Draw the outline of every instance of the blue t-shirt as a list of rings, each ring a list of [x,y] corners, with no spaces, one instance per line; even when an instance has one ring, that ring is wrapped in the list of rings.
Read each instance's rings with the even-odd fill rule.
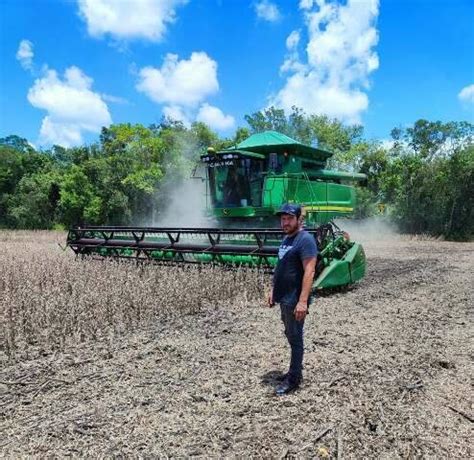
[[[304,273],[303,260],[309,258],[316,257],[318,252],[317,244],[314,237],[306,231],[302,230],[292,237],[286,237],[282,242],[280,246],[278,255],[279,259],[273,277],[273,302],[289,305],[296,305],[300,297]]]

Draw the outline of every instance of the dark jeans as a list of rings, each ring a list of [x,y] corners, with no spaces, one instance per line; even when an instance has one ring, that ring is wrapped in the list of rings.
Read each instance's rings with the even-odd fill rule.
[[[290,305],[280,304],[281,310],[281,318],[285,328],[285,333],[291,348],[291,358],[288,376],[291,382],[296,383],[300,383],[302,376],[302,366],[304,350],[303,339],[303,335],[304,319],[300,321],[296,321],[294,314],[295,305]]]

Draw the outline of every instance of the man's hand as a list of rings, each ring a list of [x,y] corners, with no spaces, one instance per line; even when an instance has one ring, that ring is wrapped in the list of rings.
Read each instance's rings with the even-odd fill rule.
[[[296,321],[300,321],[304,319],[306,316],[308,310],[307,305],[306,303],[302,302],[298,302],[294,310],[294,313]]]
[[[273,301],[273,292],[271,291],[268,296],[267,299],[267,305],[270,309],[271,308],[276,304]]]

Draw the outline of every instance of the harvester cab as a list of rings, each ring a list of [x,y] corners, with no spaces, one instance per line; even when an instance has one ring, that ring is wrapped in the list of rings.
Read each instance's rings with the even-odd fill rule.
[[[124,258],[166,264],[192,263],[268,269],[273,269],[278,259],[278,246],[283,236],[275,212],[286,202],[300,203],[304,209],[306,229],[316,238],[320,252],[317,273],[313,286],[314,290],[350,285],[364,277],[366,264],[363,248],[331,221],[336,218],[351,216],[355,205],[355,191],[350,182],[365,180],[365,175],[325,170],[327,160],[332,154],[325,150],[303,144],[275,131],[255,134],[232,148],[216,152],[211,147],[200,158],[206,170],[206,190],[207,212],[217,224],[215,228],[106,227],[87,226],[70,228],[67,243],[77,255]]]
[[[218,221],[226,225],[250,225],[266,228],[275,226],[275,212],[286,202],[294,202],[302,205],[306,214],[306,222],[308,226],[330,222],[334,219],[352,215],[355,204],[355,189],[348,182],[365,180],[366,175],[334,171],[324,169],[328,158],[332,156],[330,152],[300,143],[280,133],[268,131],[250,137],[233,148],[215,152],[212,148],[201,156],[201,161],[206,165],[207,175],[207,204],[209,213]]]

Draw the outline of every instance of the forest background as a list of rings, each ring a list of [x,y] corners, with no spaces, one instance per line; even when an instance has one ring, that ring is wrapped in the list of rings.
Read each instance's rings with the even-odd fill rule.
[[[56,145],[47,150],[36,150],[26,139],[13,135],[0,139],[0,228],[33,229],[62,229],[79,224],[139,225],[150,220],[151,215],[165,212],[170,202],[170,193],[175,193],[181,183],[189,178],[201,154],[210,146],[219,149],[232,146],[254,133],[270,130],[279,131],[301,142],[326,148],[334,152],[327,168],[366,173],[368,182],[357,187],[358,201],[355,218],[360,219],[382,214],[404,233],[425,234],[456,240],[472,240],[474,236],[474,125],[465,121],[445,123],[420,119],[408,127],[395,127],[391,133],[391,140],[366,139],[361,125],[348,125],[322,115],[309,115],[295,107],[288,116],[282,109],[271,107],[244,117],[249,126],[238,128],[232,137],[222,138],[201,121],[187,127],[180,122],[166,118],[147,127],[139,124],[118,124],[103,128],[98,143],[78,147],[66,148]]]

